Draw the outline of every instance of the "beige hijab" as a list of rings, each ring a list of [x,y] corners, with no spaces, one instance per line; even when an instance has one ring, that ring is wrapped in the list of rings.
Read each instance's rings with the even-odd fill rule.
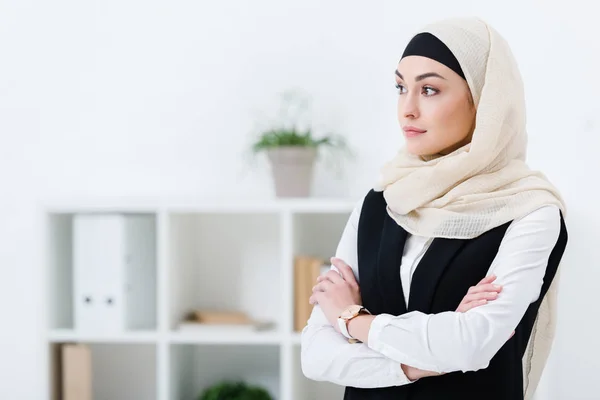
[[[477,18],[455,18],[437,22],[425,27],[422,31],[429,32],[445,43],[459,61],[477,107],[476,126],[471,143],[447,155],[424,157],[411,155],[403,149],[383,167],[375,190],[384,191],[390,216],[409,233],[420,236],[467,239],[474,238],[493,228],[523,216],[545,205],[552,204],[558,206],[564,214],[566,210],[561,195],[542,173],[530,170],[525,161],[527,142],[524,91],[520,72],[508,44],[491,26]],[[541,304],[538,315],[523,362],[525,399],[531,399],[538,383],[552,345],[555,330],[557,286],[559,278],[558,273]]]

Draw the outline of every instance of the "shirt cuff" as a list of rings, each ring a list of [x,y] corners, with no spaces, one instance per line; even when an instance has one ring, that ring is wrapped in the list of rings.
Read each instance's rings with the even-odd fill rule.
[[[438,366],[425,364],[414,359],[392,343],[386,343],[390,336],[389,329],[399,329],[398,333],[409,332],[414,329],[414,324],[426,323],[426,320],[418,321],[411,321],[407,320],[411,313],[408,313],[398,317],[388,314],[379,314],[372,320],[368,335],[367,346],[381,354],[401,364],[404,364],[424,370],[436,372],[443,372]],[[411,344],[401,341],[404,349]]]
[[[372,349],[377,351],[378,348],[382,347],[379,341],[379,336],[386,325],[392,320],[393,316],[388,314],[379,314],[372,321],[368,337],[368,341],[367,345]],[[402,368],[402,364],[399,362],[393,362],[391,365],[391,375],[395,377],[399,377],[399,385],[402,385],[416,382],[416,380],[411,380],[407,377]]]
[[[383,328],[389,324],[393,317],[392,315],[388,314],[378,314],[372,321],[369,330],[368,337],[368,341],[367,346],[376,351],[381,352],[382,342],[381,344],[380,338]]]
[[[393,362],[391,368],[391,372],[392,376],[397,377],[399,378],[399,382],[397,386],[408,384],[415,382],[415,381],[409,379],[405,374],[401,366],[401,363]]]

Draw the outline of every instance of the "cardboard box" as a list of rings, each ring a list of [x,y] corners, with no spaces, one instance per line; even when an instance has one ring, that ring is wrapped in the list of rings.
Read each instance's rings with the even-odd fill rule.
[[[88,346],[80,344],[66,344],[62,346],[62,400],[92,400],[92,368],[91,351]]]

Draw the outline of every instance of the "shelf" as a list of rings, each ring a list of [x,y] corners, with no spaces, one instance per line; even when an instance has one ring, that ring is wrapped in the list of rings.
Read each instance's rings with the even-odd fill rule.
[[[50,332],[48,336],[49,341],[53,343],[66,343],[70,342],[93,343],[156,343],[158,340],[158,334],[155,332],[146,332],[142,331],[138,332],[129,332],[118,334],[98,334],[78,332],[73,330],[63,329],[57,329]]]
[[[197,398],[204,388],[225,379],[241,380],[267,387],[276,400],[303,400],[341,398],[342,389],[334,385],[310,381],[303,376],[300,363],[301,332],[294,332],[295,256],[310,256],[323,259],[325,264],[334,255],[341,235],[355,204],[351,199],[243,199],[231,201],[189,199],[115,199],[54,202],[46,209],[47,231],[48,329],[46,339],[50,349],[58,349],[65,343],[79,343],[92,348],[95,398],[104,399],[184,400]],[[73,251],[75,216],[80,213],[108,213],[143,214],[152,216],[152,226],[141,230],[155,232],[152,247],[152,267],[137,275],[136,283],[151,277],[148,294],[129,308],[128,324],[102,332],[103,324],[78,328],[74,286],[75,274]],[[258,331],[228,326],[178,327],[193,310],[243,312],[253,320],[271,324],[271,330]],[[144,324],[131,324],[131,320],[144,314],[152,317]],[[54,374],[60,374],[60,365],[52,368]],[[89,255],[98,249],[93,249],[82,253]],[[110,281],[106,276],[100,276],[99,280]]]
[[[351,212],[357,203],[356,199],[338,198],[245,198],[241,201],[228,199],[192,198],[125,198],[119,197],[100,199],[96,198],[66,199],[49,199],[44,202],[45,211],[53,213],[94,212],[133,212],[152,213],[160,211],[186,213],[190,212],[215,213],[243,213],[288,211],[295,212],[317,212],[321,213],[336,212]]]
[[[246,332],[224,331],[215,330],[198,333],[196,332],[174,332],[169,335],[169,342],[175,344],[230,344],[234,345],[257,344],[281,344],[284,338],[281,334],[270,332]]]
[[[169,399],[197,399],[205,388],[226,380],[234,381],[243,380],[249,384],[258,385],[268,390],[274,399],[280,399],[279,361],[280,357],[279,346],[260,345],[250,346],[223,345],[217,346],[181,344],[173,344],[171,348],[171,387]]]

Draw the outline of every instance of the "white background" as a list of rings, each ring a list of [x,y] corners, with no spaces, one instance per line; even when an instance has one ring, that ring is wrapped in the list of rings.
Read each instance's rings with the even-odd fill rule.
[[[37,202],[46,198],[91,196],[199,196],[268,197],[274,194],[265,161],[246,158],[252,133],[277,106],[277,93],[290,88],[301,88],[313,97],[313,122],[320,127],[344,134],[358,153],[354,162],[348,164],[340,181],[320,163],[315,184],[314,195],[359,197],[369,188],[380,166],[402,144],[396,123],[393,69],[410,34],[426,22],[453,15],[479,15],[495,26],[509,41],[521,67],[528,95],[529,165],[542,170],[562,190],[569,207],[570,244],[563,263],[559,329],[553,353],[538,399],[599,399],[596,382],[600,368],[599,320],[593,311],[600,273],[596,252],[600,218],[595,196],[598,190],[600,114],[599,89],[600,28],[590,1],[435,1],[429,2],[379,1],[236,1],[130,0],[78,1],[0,0],[0,182],[2,189],[0,212],[0,399],[45,399],[44,287]]]

